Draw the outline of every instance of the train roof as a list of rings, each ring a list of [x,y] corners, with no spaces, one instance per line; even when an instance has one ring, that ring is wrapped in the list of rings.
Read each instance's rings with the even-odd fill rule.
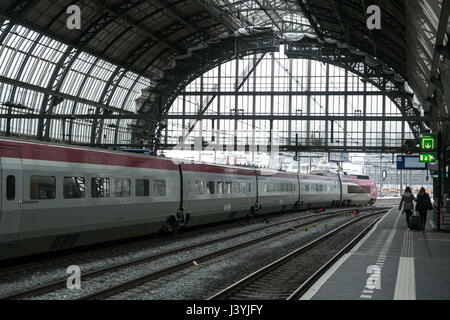
[[[189,171],[250,176],[255,175],[255,170],[258,177],[273,177],[289,179],[297,179],[298,175],[301,179],[327,181],[336,179],[338,173],[330,171],[314,171],[307,175],[299,175],[293,172],[289,172],[279,171],[271,169],[202,163],[201,164],[180,159],[160,157],[135,153],[129,153],[121,151],[80,146],[38,141],[33,141],[9,137],[0,137],[0,156],[18,157],[13,150],[20,147],[22,158],[27,159],[68,162],[75,163],[86,163],[102,165],[109,165],[167,170],[178,170],[178,164],[182,165],[183,170]],[[348,178],[358,176],[347,175]],[[67,152],[60,152],[62,148]]]

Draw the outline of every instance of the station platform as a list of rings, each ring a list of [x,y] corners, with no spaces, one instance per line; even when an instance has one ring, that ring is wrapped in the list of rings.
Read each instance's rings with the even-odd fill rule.
[[[399,208],[394,208],[383,217],[376,225],[352,250],[344,256],[331,268],[303,295],[302,300],[450,300],[450,234],[433,231],[429,222],[430,214],[424,231],[410,231],[407,227],[405,215],[400,213]]]

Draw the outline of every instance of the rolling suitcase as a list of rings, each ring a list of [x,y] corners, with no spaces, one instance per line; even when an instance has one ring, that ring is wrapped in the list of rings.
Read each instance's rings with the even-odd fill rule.
[[[411,230],[420,230],[421,228],[421,217],[419,213],[420,212],[415,211],[413,215],[411,216],[410,221],[410,222],[409,226]]]

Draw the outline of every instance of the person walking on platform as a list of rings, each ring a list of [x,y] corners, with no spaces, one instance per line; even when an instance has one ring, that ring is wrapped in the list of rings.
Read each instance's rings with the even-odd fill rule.
[[[428,194],[426,193],[425,188],[422,187],[419,192],[417,196],[417,200],[416,209],[419,213],[421,218],[421,229],[424,230],[426,222],[427,214],[427,210],[429,210],[433,209],[432,205],[431,200]]]
[[[406,187],[405,191],[403,195],[399,206],[399,210],[402,210],[402,206],[403,204],[403,209],[402,214],[403,212],[406,214],[406,218],[408,229],[410,226],[410,218],[411,218],[414,207],[413,201],[416,201],[416,199],[412,192],[410,187]]]

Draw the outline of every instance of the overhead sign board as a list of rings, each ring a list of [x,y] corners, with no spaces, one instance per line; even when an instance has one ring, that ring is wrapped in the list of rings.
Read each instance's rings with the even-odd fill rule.
[[[397,169],[400,170],[428,170],[427,165],[427,163],[421,162],[419,161],[419,157],[420,156],[417,155],[413,156],[397,156]]]
[[[436,134],[424,134],[420,139],[420,151],[423,152],[432,152],[437,150],[437,138]]]
[[[330,157],[330,161],[333,162],[349,162],[350,158],[349,157],[349,153],[345,152],[341,152],[343,153],[333,154],[331,154]]]

